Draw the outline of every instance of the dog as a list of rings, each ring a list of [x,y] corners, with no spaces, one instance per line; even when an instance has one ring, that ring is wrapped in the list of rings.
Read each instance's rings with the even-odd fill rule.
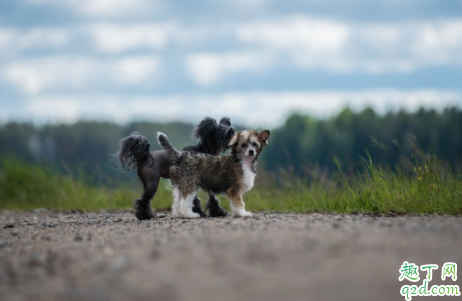
[[[173,190],[173,198],[172,213],[173,217],[198,218],[201,216],[192,210],[195,197],[200,188],[212,194],[222,193],[227,195],[230,201],[233,214],[238,217],[251,217],[251,213],[245,210],[245,205],[242,196],[253,187],[257,171],[257,160],[263,149],[267,146],[270,135],[270,130],[257,131],[252,130],[237,132],[228,145],[232,149],[227,155],[219,156],[176,150],[169,141],[166,135],[158,132],[157,138],[159,143],[165,151],[170,161],[170,174]]]
[[[154,196],[158,188],[160,177],[166,178],[170,178],[170,161],[164,150],[150,151],[150,142],[137,131],[127,137],[120,140],[118,152],[113,155],[117,160],[119,167],[128,171],[136,169],[139,178],[143,185],[144,191],[140,199],[135,199],[133,205],[137,219],[142,220],[157,218],[157,216],[153,213],[150,201]],[[183,150],[192,153],[204,153],[212,155],[219,155],[228,148],[229,143],[236,133],[228,117],[223,117],[218,124],[214,118],[207,117],[203,120],[194,128],[192,136],[200,140],[197,143],[184,148]],[[209,212],[210,216],[215,217],[226,216],[227,212],[219,205],[219,200],[211,192],[205,210]],[[206,216],[202,208],[202,201],[196,196],[193,201],[194,205],[193,211],[202,217]]]

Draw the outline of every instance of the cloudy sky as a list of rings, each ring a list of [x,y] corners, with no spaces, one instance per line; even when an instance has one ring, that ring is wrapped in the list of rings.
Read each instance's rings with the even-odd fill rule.
[[[124,123],[133,120],[167,121],[174,120],[196,121],[204,116],[220,117],[226,114],[237,122],[249,125],[278,126],[290,112],[301,112],[323,117],[335,114],[348,105],[358,111],[369,105],[381,113],[402,108],[412,111],[422,106],[440,110],[447,106],[462,106],[462,0],[360,0],[338,1],[299,0],[289,1],[263,0],[201,0],[195,1],[153,0],[0,0],[0,122],[15,120],[42,122],[73,122],[79,119],[108,120]]]

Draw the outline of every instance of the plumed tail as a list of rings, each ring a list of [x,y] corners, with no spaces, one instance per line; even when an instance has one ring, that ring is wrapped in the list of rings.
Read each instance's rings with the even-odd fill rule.
[[[129,171],[135,169],[148,163],[151,157],[150,152],[150,144],[148,140],[138,132],[133,132],[127,137],[120,140],[118,152],[112,155],[118,162],[119,168]]]
[[[170,142],[167,137],[164,133],[158,132],[157,134],[157,138],[160,145],[164,150],[172,163],[173,162],[175,161],[180,157],[181,153],[176,149],[174,147]]]

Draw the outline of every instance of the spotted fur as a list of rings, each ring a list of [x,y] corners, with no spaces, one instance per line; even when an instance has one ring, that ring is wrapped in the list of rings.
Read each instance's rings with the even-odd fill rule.
[[[228,145],[231,149],[229,154],[222,156],[216,156],[200,153],[195,153],[187,151],[179,151],[172,146],[165,134],[159,132],[157,137],[160,145],[162,146],[170,160],[170,174],[172,183],[174,190],[174,205],[178,209],[177,216],[187,218],[196,218],[191,212],[191,195],[197,194],[198,190],[201,189],[213,194],[226,194],[229,198],[234,215],[243,217],[246,216],[252,216],[250,212],[245,211],[245,205],[242,197],[244,193],[250,190],[253,186],[256,175],[258,158],[262,151],[268,144],[268,139],[270,135],[270,131],[266,130],[259,132],[255,130],[237,132]]]
[[[150,151],[150,142],[138,132],[135,132],[120,141],[119,151],[112,156],[119,162],[120,169],[131,170],[136,169],[139,177],[143,185],[144,191],[141,198],[134,200],[135,216],[141,220],[155,218],[157,217],[152,211],[150,200],[154,197],[158,187],[160,178],[170,178],[170,160],[164,150]],[[190,152],[200,152],[214,155],[218,155],[228,148],[228,145],[235,133],[229,118],[223,117],[218,124],[215,119],[208,117],[204,119],[194,128],[192,136],[199,139],[198,143],[189,146],[183,149]],[[210,194],[207,206],[211,216],[225,216],[227,213],[219,204],[216,197],[212,194]],[[196,196],[193,200],[193,211],[197,213],[201,216],[205,216],[200,199]]]

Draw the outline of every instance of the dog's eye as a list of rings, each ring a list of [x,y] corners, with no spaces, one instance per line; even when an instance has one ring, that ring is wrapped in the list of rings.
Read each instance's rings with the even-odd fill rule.
[[[252,145],[252,146],[257,147],[258,146],[257,143],[253,142]]]
[[[247,143],[246,145],[245,143],[240,146],[244,148],[247,147]]]

